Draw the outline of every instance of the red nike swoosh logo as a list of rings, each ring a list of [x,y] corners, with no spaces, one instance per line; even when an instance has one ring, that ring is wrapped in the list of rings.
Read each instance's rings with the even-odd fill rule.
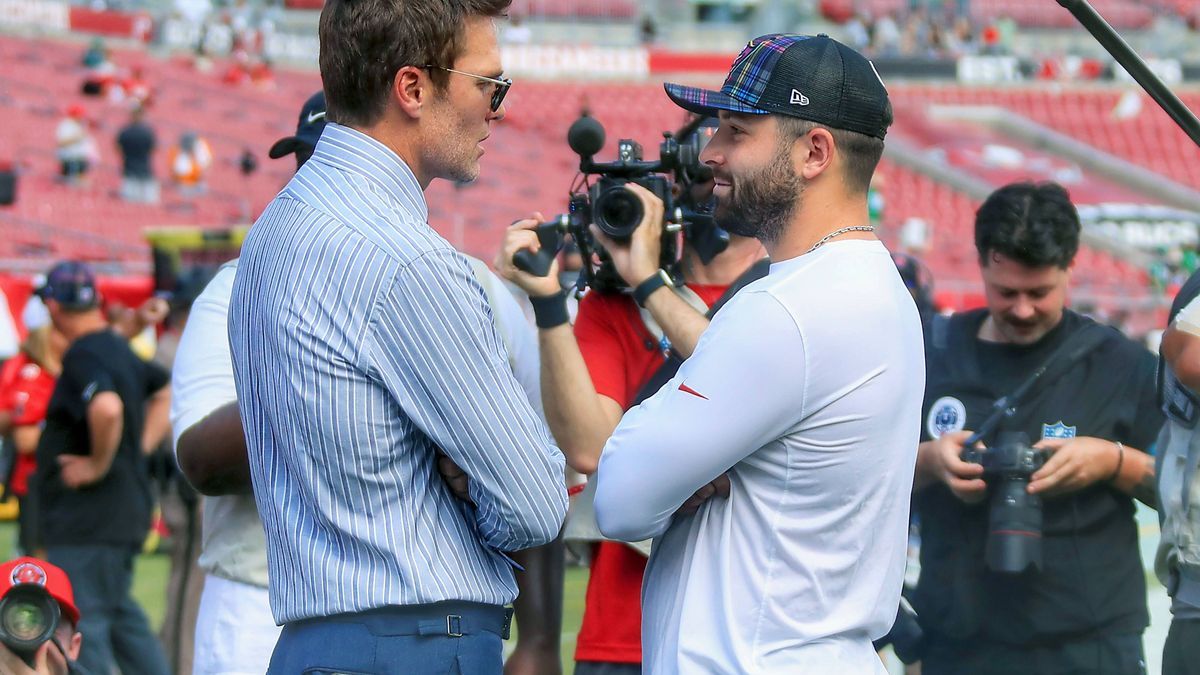
[[[691,388],[687,385],[681,383],[678,388],[679,390],[684,392],[695,396],[705,400],[709,400],[707,397]]]

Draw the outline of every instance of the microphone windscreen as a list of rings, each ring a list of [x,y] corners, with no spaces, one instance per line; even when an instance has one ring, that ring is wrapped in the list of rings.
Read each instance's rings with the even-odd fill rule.
[[[596,119],[589,117],[580,117],[569,128],[567,136],[568,144],[575,153],[582,157],[590,157],[596,154],[603,147],[605,140],[605,132],[603,127]]]

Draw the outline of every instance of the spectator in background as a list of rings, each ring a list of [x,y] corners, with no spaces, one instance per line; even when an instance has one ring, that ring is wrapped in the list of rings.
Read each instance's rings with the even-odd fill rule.
[[[144,108],[149,105],[152,97],[152,90],[145,78],[143,69],[138,65],[130,69],[129,77],[122,80],[120,88],[122,100],[128,101],[131,106]]]
[[[82,635],[77,629],[81,615],[75,604],[71,581],[63,570],[42,560],[29,557],[21,557],[0,565],[0,595],[7,594],[15,585],[34,584],[42,586],[59,607],[60,619],[52,639],[46,641],[34,652],[32,668],[4,645],[0,645],[0,673],[7,675],[67,675],[78,670],[72,667],[79,656],[82,642]]]
[[[86,70],[81,88],[81,93],[86,96],[103,96],[117,75],[117,67],[111,60],[108,50],[98,38],[85,53],[83,61]]]
[[[162,368],[142,360],[131,351],[128,340],[112,330],[100,309],[94,276],[85,264],[66,261],[52,268],[39,292],[54,325],[71,343],[63,359],[62,371],[48,405],[45,425],[38,445],[36,474],[32,487],[38,501],[38,525],[49,561],[63,568],[73,579],[83,616],[78,628],[87,637],[80,655],[81,665],[90,673],[104,675],[118,664],[123,673],[164,675],[170,672],[161,647],[151,632],[145,614],[131,597],[133,559],[148,533],[151,508],[150,486],[144,458],[145,449],[157,447],[166,432],[169,401],[168,375]]]
[[[60,164],[60,178],[69,185],[78,185],[85,182],[94,153],[94,141],[88,129],[88,122],[85,108],[81,105],[75,104],[68,107],[66,115],[59,123],[56,129],[57,158]]]
[[[881,56],[893,56],[900,53],[901,45],[901,32],[894,13],[886,13],[876,21],[874,26],[872,44],[874,53]]]
[[[36,468],[35,454],[50,398],[61,369],[62,358],[67,346],[67,339],[50,324],[30,328],[18,355],[5,363],[0,373],[0,406],[10,414],[12,427],[10,439],[15,451],[14,465],[10,470],[5,493],[15,495],[18,501],[18,541],[21,551],[26,554],[35,554],[41,546],[37,536],[33,500],[28,498],[28,483]]]
[[[641,44],[648,46],[652,45],[657,41],[658,31],[657,25],[652,15],[646,14],[642,19],[639,25],[639,36]]]
[[[129,123],[118,133],[117,144],[122,157],[122,182],[120,194],[125,201],[140,203],[157,203],[159,199],[159,188],[153,172],[152,156],[156,146],[156,137],[154,131],[144,120],[144,109],[138,105],[131,113]]]
[[[95,37],[84,54],[81,62],[84,67],[88,69],[95,69],[108,60],[108,52],[101,38]]]
[[[950,31],[944,36],[944,47],[947,55],[955,58],[966,55],[971,55],[978,52],[979,46],[976,40],[974,29],[968,16],[963,15],[956,18]]]
[[[207,191],[207,175],[214,159],[207,141],[194,132],[185,132],[180,138],[178,145],[171,149],[169,160],[172,180],[183,197],[194,197],[202,195]]]
[[[519,14],[512,13],[509,17],[509,21],[502,34],[504,42],[508,44],[529,44],[532,40],[532,31]]]
[[[867,17],[861,13],[856,13],[842,26],[846,33],[846,44],[859,51],[866,51],[870,48],[871,38]]]

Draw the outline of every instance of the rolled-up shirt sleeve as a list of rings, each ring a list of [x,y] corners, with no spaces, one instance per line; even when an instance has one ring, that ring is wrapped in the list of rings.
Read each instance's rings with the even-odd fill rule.
[[[720,476],[753,452],[784,434],[800,420],[805,383],[804,344],[796,324],[775,298],[763,293],[750,293],[723,308],[703,334],[694,353],[683,363],[676,376],[653,396],[626,414],[605,446],[596,473],[597,486],[594,504],[598,527],[605,536],[624,541],[638,541],[664,534],[676,510],[698,489]]]
[[[566,513],[567,499],[563,479],[565,460],[512,374],[482,289],[463,258],[449,249],[425,254],[399,272],[373,313],[368,359],[390,394],[418,428],[468,475],[478,531],[485,544],[507,552],[543,544],[556,538]]]

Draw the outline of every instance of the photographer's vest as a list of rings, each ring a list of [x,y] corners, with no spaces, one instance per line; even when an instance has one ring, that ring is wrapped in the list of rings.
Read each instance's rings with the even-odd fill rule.
[[[1200,413],[1200,400],[1177,379],[1164,359],[1160,355],[1159,368],[1159,401],[1168,421],[1159,437],[1156,461],[1161,537],[1154,565],[1156,574],[1174,600],[1173,610],[1178,618],[1200,618],[1200,563],[1200,484],[1196,480],[1200,458],[1200,434],[1196,423]],[[1200,271],[1190,277],[1174,299],[1168,322],[1173,323],[1181,311],[1200,295]]]
[[[984,553],[988,529],[988,502],[968,506],[957,498],[939,481],[913,495],[921,534],[921,577],[911,600],[932,640],[979,640],[1025,646],[1087,636],[1099,625],[1136,633],[1146,625],[1144,575],[1138,554],[1132,500],[1105,485],[1096,485],[1063,498],[1047,499],[1044,505],[1043,571],[1010,576],[987,571]],[[927,382],[922,411],[922,440],[930,440],[950,431],[975,430],[991,414],[993,401],[1008,394],[1089,320],[1069,311],[1044,340],[1030,347],[983,345],[976,339],[987,310],[977,310],[931,321],[926,338]],[[1120,439],[1117,419],[1127,412],[1112,401],[1114,388],[1133,382],[1133,359],[1110,359],[1121,355],[1119,343],[1109,339],[1063,376],[1034,390],[1013,416],[1004,420],[995,431],[1021,431],[1032,440],[1086,436]],[[986,369],[988,373],[1005,372],[1006,382],[989,381],[981,364],[984,358],[994,359],[997,369]]]

